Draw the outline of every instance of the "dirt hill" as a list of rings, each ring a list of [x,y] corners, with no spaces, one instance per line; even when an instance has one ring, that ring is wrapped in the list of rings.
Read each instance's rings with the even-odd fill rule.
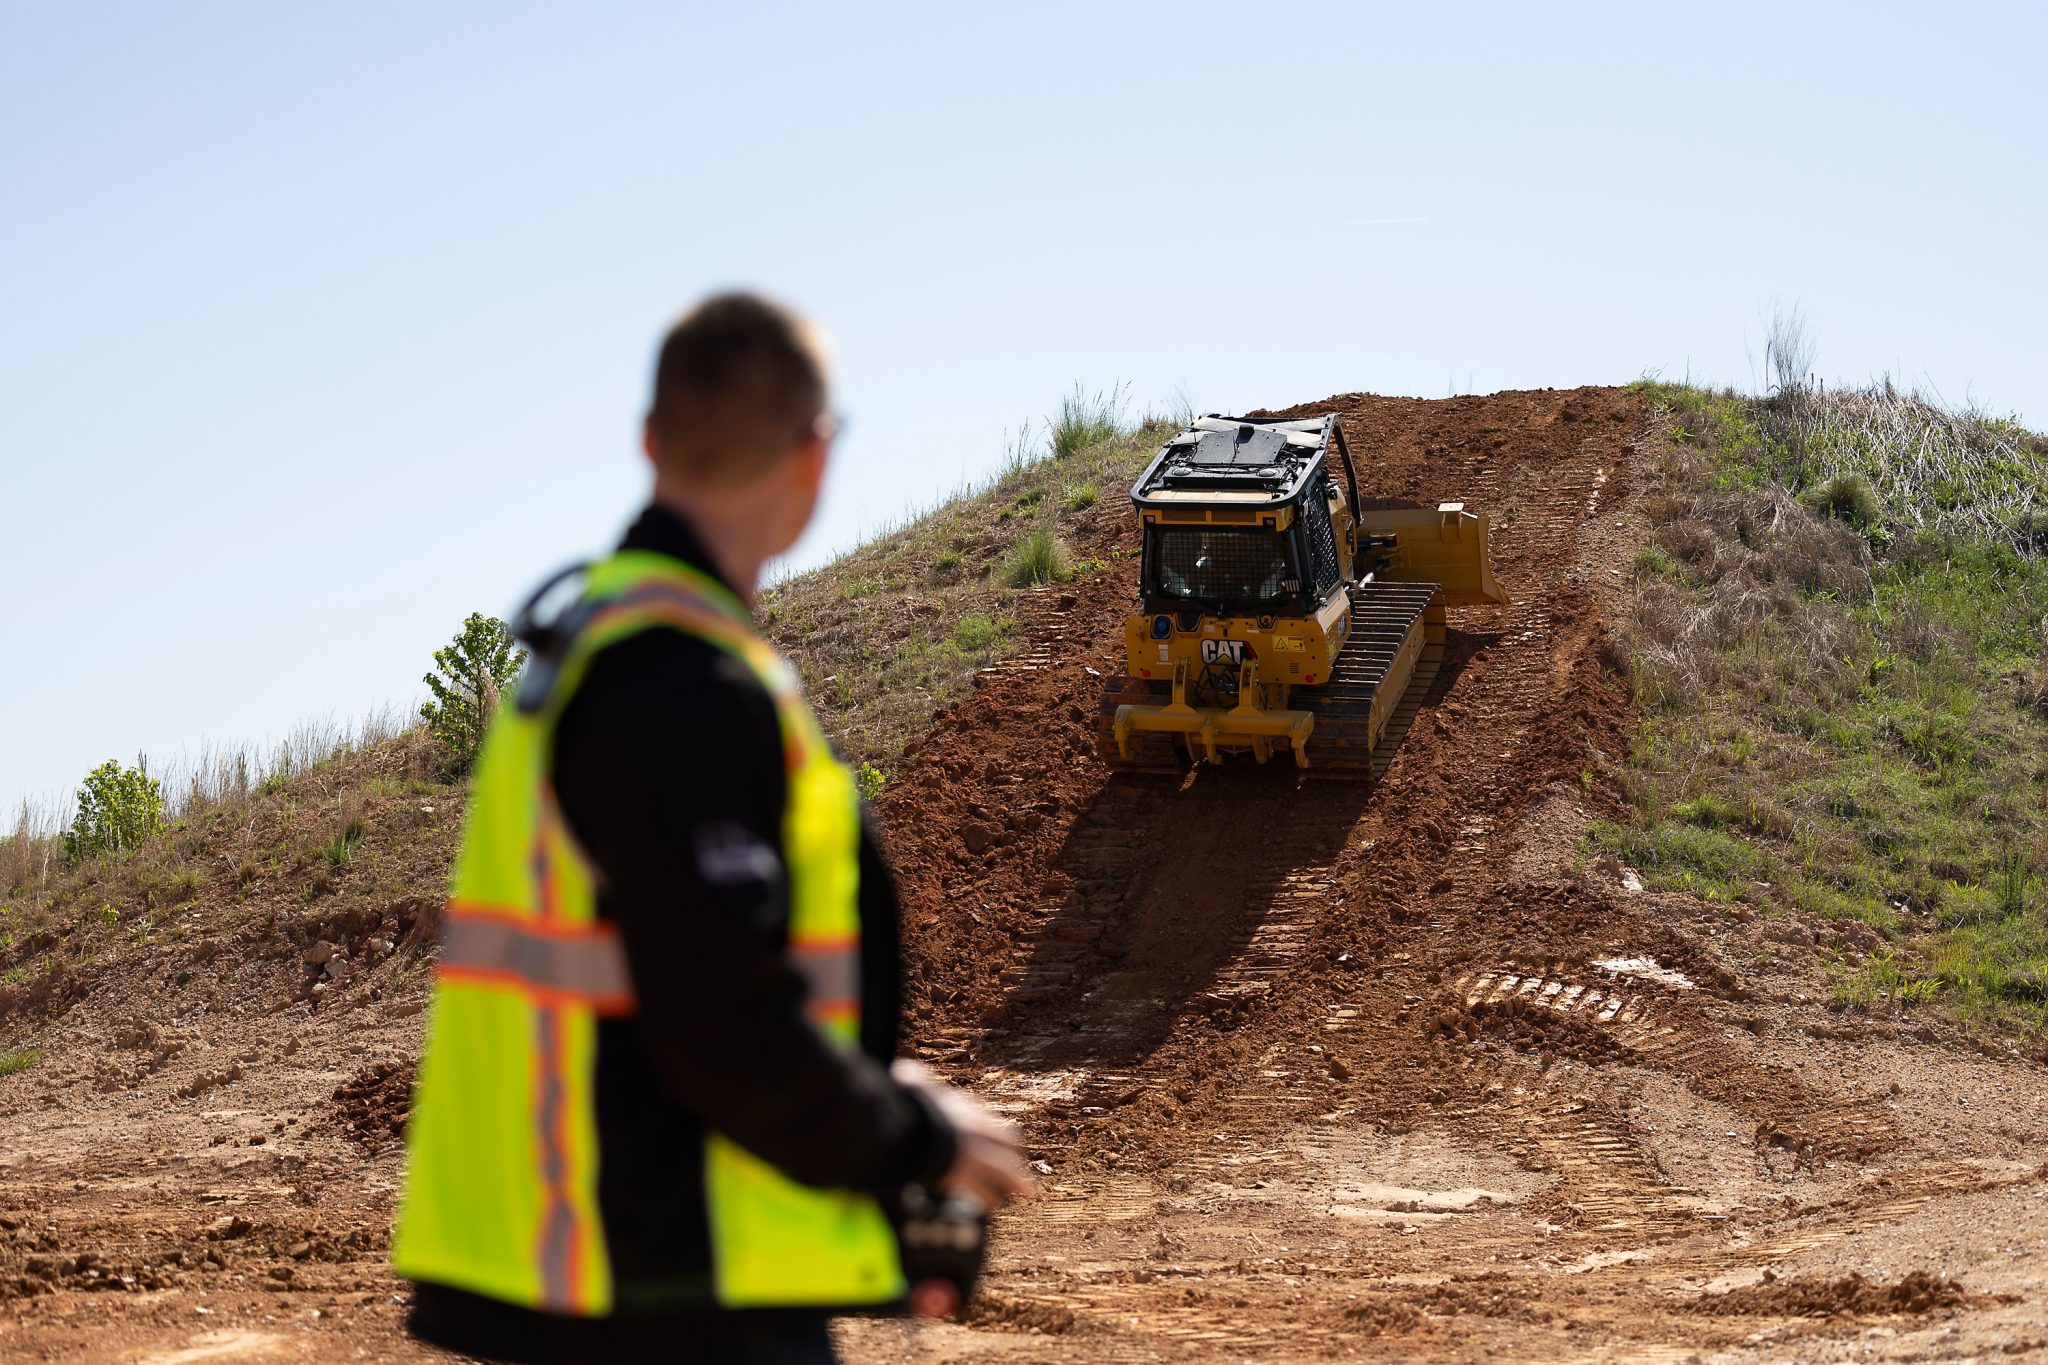
[[[1878,949],[1878,930],[1856,919],[1657,889],[1587,852],[1590,827],[1625,818],[1638,715],[1616,668],[1670,417],[1639,392],[1583,388],[1418,402],[1348,394],[1288,412],[1339,411],[1373,494],[1464,501],[1495,516],[1496,563],[1513,605],[1459,610],[1429,704],[1374,787],[1304,782],[1282,768],[1110,780],[1089,730],[1135,584],[1127,533],[1073,580],[1016,595],[1015,644],[894,755],[877,808],[905,887],[914,1051],[1020,1117],[1044,1174],[1042,1195],[999,1219],[994,1265],[969,1325],[849,1323],[842,1342],[851,1360],[1639,1359],[1923,1358],[2048,1351],[2048,1243],[2041,1232],[2048,1079],[2005,1035],[1967,1033],[1944,1014],[1843,1012],[1829,973]],[[280,880],[265,912],[209,881],[191,939],[69,968],[61,985],[10,998],[5,1028],[41,1055],[0,1086],[0,1353],[10,1358],[150,1361],[427,1358],[398,1335],[404,1289],[381,1264],[429,953],[421,948],[447,850],[446,799],[393,786],[362,816],[373,877],[291,905]]]

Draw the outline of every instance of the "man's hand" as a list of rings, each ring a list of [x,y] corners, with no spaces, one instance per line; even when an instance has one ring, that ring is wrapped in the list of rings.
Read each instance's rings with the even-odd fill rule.
[[[941,1181],[943,1193],[973,1198],[992,1210],[1031,1190],[1034,1182],[1023,1161],[1020,1132],[967,1092],[944,1083],[918,1062],[900,1059],[892,1064],[891,1077],[931,1099],[954,1132],[957,1147],[954,1162]]]

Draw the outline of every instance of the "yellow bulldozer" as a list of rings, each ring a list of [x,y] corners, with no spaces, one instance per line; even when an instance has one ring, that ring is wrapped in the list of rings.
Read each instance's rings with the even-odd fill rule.
[[[1101,747],[1114,768],[1178,771],[1188,758],[1218,763],[1230,754],[1248,754],[1261,763],[1282,752],[1313,775],[1371,778],[1375,753],[1399,718],[1412,714],[1443,658],[1446,605],[1507,601],[1492,572],[1487,518],[1451,501],[1432,508],[1366,503],[1337,417],[1265,422],[1210,414],[1170,438],[1131,490],[1142,533],[1140,609],[1126,624],[1126,672],[1104,679]],[[1338,489],[1332,457],[1342,464],[1346,487]]]

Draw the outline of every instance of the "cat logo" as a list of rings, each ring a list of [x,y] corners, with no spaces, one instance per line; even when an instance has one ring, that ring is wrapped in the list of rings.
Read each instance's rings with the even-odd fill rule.
[[[1223,659],[1234,664],[1242,662],[1244,647],[1244,642],[1235,640],[1203,640],[1202,645],[1202,659],[1205,664],[1213,664]]]

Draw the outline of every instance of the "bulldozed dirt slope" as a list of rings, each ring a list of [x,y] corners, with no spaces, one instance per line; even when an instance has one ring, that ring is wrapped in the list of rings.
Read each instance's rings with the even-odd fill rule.
[[[1203,771],[1192,780],[1109,779],[1089,755],[1096,671],[1111,671],[1134,586],[1130,567],[1036,604],[1039,656],[994,677],[942,722],[882,803],[908,892],[918,1037],[927,1058],[1016,1112],[1048,1169],[1043,1197],[1004,1219],[996,1270],[974,1328],[861,1326],[848,1333],[855,1354],[1082,1361],[1504,1355],[1528,1359],[1802,1355],[1830,1343],[1914,1356],[1961,1330],[2004,1348],[2040,1339],[2038,1208],[2043,1085],[2037,1071],[1844,1022],[1823,1010],[1812,957],[1758,961],[1768,932],[1687,898],[1629,894],[1616,876],[1576,868],[1575,843],[1629,737],[1626,700],[1601,667],[1607,626],[1635,549],[1633,448],[1650,417],[1624,392],[1586,389],[1428,402],[1345,396],[1282,414],[1341,410],[1368,496],[1464,501],[1495,516],[1496,559],[1513,605],[1454,612],[1449,656],[1426,709],[1375,789],[1300,782],[1290,769]],[[1849,952],[1857,943],[1819,924],[1794,933]]]
[[[1601,669],[1607,624],[1636,544],[1634,445],[1652,418],[1626,393],[1593,389],[1423,401],[1347,395],[1292,411],[1342,410],[1369,495],[1466,502],[1495,516],[1497,565],[1513,605],[1454,612],[1448,658],[1426,707],[1377,786],[1303,782],[1281,767],[1111,781],[1093,754],[1095,698],[1133,592],[1131,562],[1026,598],[1019,612],[1034,643],[943,716],[891,777],[879,810],[905,887],[915,1051],[1017,1114],[1045,1171],[1040,1197],[998,1218],[993,1270],[968,1326],[853,1322],[841,1334],[849,1359],[1090,1362],[1446,1358],[1738,1360],[1961,1357],[2048,1351],[2044,1079],[2039,1068],[1924,1026],[1855,1020],[1826,1011],[1822,957],[1865,951],[1852,926],[1746,919],[1683,897],[1629,893],[1617,872],[1577,866],[1576,841],[1630,735],[1626,699]],[[49,1026],[35,1068],[0,1080],[0,1358],[127,1361],[428,1359],[398,1333],[404,1289],[381,1266],[423,982],[395,959],[341,980],[317,1007],[247,968],[173,992],[101,986]]]

